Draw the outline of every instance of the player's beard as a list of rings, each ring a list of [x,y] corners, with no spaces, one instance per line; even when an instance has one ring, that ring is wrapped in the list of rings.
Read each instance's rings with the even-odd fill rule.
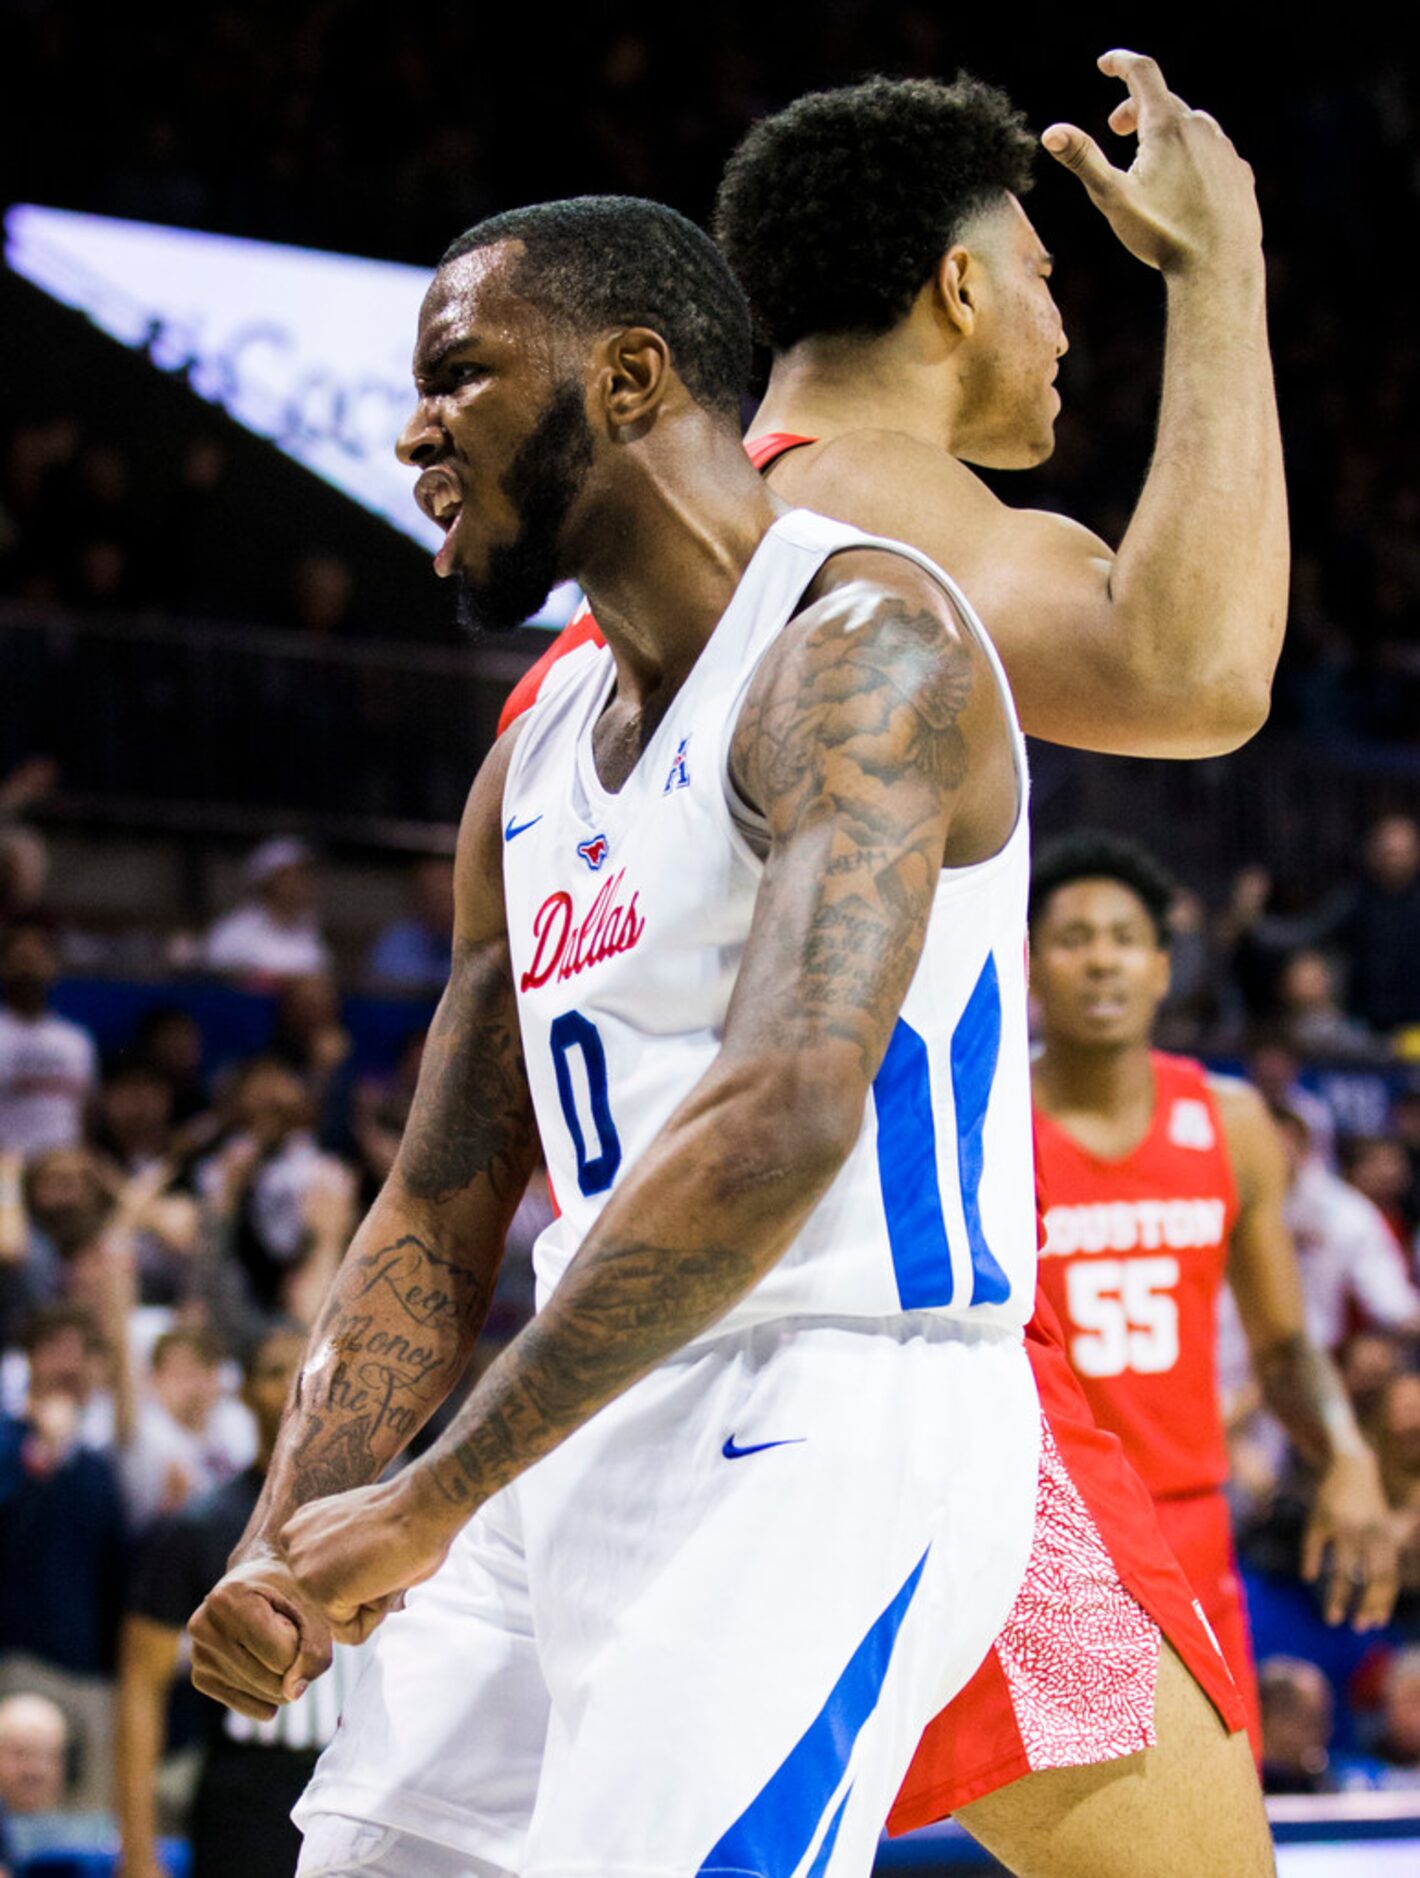
[[[461,570],[457,577],[457,614],[460,626],[471,636],[514,628],[539,610],[562,576],[558,548],[565,520],[586,479],[593,456],[593,435],[586,417],[582,387],[569,379],[555,388],[500,484],[520,522],[514,541],[490,549],[486,576],[476,581]]]

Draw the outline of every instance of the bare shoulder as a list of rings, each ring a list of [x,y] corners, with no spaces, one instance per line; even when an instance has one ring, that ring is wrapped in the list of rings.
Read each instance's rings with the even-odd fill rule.
[[[1255,1086],[1242,1077],[1211,1072],[1207,1078],[1207,1084],[1218,1105],[1220,1116],[1226,1127],[1236,1122],[1243,1126],[1264,1124],[1271,1125],[1271,1119],[1265,1101]]]
[[[915,563],[884,549],[853,549],[831,556],[807,592],[801,608],[768,651],[749,688],[731,747],[732,774],[746,799],[762,808],[796,794],[812,775],[822,784],[827,767],[843,759],[887,785],[893,776],[913,772],[934,788],[953,793],[965,781],[972,712],[980,696],[990,702],[995,687],[979,683],[984,656],[939,583]]]
[[[998,497],[972,468],[931,443],[899,431],[860,428],[784,454],[767,472],[771,486],[784,498],[920,548],[955,573],[954,561],[969,553],[977,532],[997,546],[1006,541],[1019,542],[1042,552],[1082,553],[1111,560],[1114,554],[1102,538],[1073,518],[1048,510],[1016,507]]]
[[[1272,1185],[1273,1177],[1280,1177],[1283,1164],[1280,1136],[1264,1099],[1253,1085],[1238,1076],[1210,1075],[1207,1081],[1216,1101],[1234,1175],[1244,1193],[1259,1182]]]
[[[940,583],[914,561],[884,548],[851,548],[829,556],[805,594],[799,609],[764,659],[750,692],[766,694],[792,673],[795,685],[812,684],[851,707],[855,694],[852,684],[876,673],[899,693],[948,689],[959,711],[966,703],[981,650]]]
[[[915,516],[955,515],[988,526],[1005,506],[974,472],[939,448],[902,432],[879,429],[861,429],[841,433],[813,445],[786,453],[767,473],[771,487],[782,497],[874,532],[908,540],[932,552],[909,532]]]
[[[509,767],[526,719],[520,717],[500,736],[475,775],[461,816],[455,859],[456,940],[461,943],[477,942],[496,936],[505,929],[502,871],[503,829],[503,798]]]

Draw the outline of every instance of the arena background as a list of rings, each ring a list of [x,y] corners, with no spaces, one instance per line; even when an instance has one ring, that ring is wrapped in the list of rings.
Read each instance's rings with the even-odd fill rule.
[[[711,4],[684,18],[588,4],[571,17],[442,1],[408,12],[345,0],[104,11],[30,0],[0,15],[0,177],[12,258],[0,286],[0,922],[42,922],[60,962],[52,1007],[93,1034],[107,1079],[67,1168],[74,1223],[0,1139],[4,1407],[23,1404],[22,1303],[74,1297],[98,1314],[110,1349],[96,1394],[113,1393],[119,1344],[141,1397],[155,1328],[205,1317],[233,1350],[253,1324],[226,1294],[251,1171],[240,1152],[256,1058],[288,1079],[264,1091],[270,1153],[290,1155],[305,1283],[281,1302],[305,1315],[328,1252],[387,1164],[437,980],[456,818],[509,686],[547,641],[539,628],[463,644],[421,546],[195,394],[196,358],[149,326],[122,345],[19,270],[20,204],[428,268],[452,235],[490,209],[602,189],[653,195],[704,221],[725,156],[751,120],[805,89],[879,71],[950,76],[960,65],[1007,87],[1037,126],[1067,116],[1098,134],[1118,91],[1093,68],[1106,46],[1141,41],[1183,97],[1214,112],[1256,168],[1267,235],[1273,341],[1287,450],[1294,556],[1292,612],[1269,725],[1234,757],[1156,764],[1033,748],[1038,827],[1115,826],[1148,840],[1183,883],[1167,1041],[1303,1093],[1339,1172],[1377,1205],[1412,1280],[1420,1209],[1420,888],[1396,940],[1415,960],[1413,1008],[1366,1012],[1351,997],[1343,912],[1379,820],[1420,816],[1420,364],[1410,289],[1420,178],[1415,53],[1349,19],[1257,37],[1223,13],[1146,25],[1124,8],[1001,13],[885,4]],[[1370,1815],[1405,1809],[1420,1786],[1420,1712],[1406,1761],[1381,1754],[1387,1677],[1420,1628],[1420,1345],[1352,1310],[1341,1353],[1410,1533],[1408,1590],[1384,1639],[1326,1632],[1294,1573],[1307,1479],[1268,1434],[1239,1417],[1236,1507],[1259,1650],[1320,1664],[1336,1711],[1302,1784],[1364,1793],[1324,1804]],[[1117,542],[1147,467],[1161,353],[1162,288],[1122,252],[1073,179],[1043,160],[1028,208],[1057,257],[1055,285],[1071,340],[1056,454],[1040,472],[994,479],[1009,501],[1066,509]],[[256,886],[252,850],[286,837],[304,844],[257,861],[312,899],[317,940],[296,978],[218,966],[209,930]],[[69,1747],[59,1824],[11,1806],[16,1854],[81,1843],[105,1870],[101,1727]],[[137,1168],[169,1157],[195,1254],[149,1215],[118,1249],[114,1220]],[[100,1279],[36,1279],[36,1235],[67,1258],[70,1232],[112,1253]],[[490,1329],[490,1348],[525,1309],[534,1197]],[[103,1608],[75,1617],[95,1638],[90,1678],[110,1677],[120,1593],[109,1575]],[[142,1057],[177,1091],[136,1123],[131,1067]],[[286,428],[339,432],[339,410],[315,394]],[[1,1585],[0,1663],[30,1646]],[[1330,1869],[1380,1870],[1377,1844]],[[48,1577],[87,1583],[67,1557]]]

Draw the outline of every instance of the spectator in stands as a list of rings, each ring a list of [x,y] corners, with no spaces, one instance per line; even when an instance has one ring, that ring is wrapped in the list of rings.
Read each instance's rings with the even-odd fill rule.
[[[107,1386],[108,1368],[100,1327],[91,1309],[63,1300],[37,1308],[21,1325],[0,1361],[0,1410],[23,1419],[29,1405],[31,1373],[37,1365],[51,1381],[50,1387],[66,1386],[81,1404],[80,1439],[84,1445],[102,1450],[113,1443],[112,1409],[94,1414],[94,1392]]]
[[[47,757],[33,757],[25,760],[0,781],[0,930],[33,917],[42,903],[48,869],[48,851],[43,837],[32,828],[21,825],[13,818],[51,792],[57,779],[57,765]]]
[[[303,1315],[290,1291],[311,1267],[329,1276],[345,1247],[335,1251],[328,1221],[322,1219],[322,1233],[314,1233],[308,1216],[313,1194],[317,1209],[330,1191],[353,1190],[353,1179],[339,1161],[321,1151],[314,1136],[312,1103],[302,1080],[281,1060],[264,1055],[244,1063],[230,1092],[235,1129],[220,1149],[200,1164],[195,1175],[199,1190],[245,1283],[248,1305],[267,1317],[278,1310]]]
[[[256,1449],[256,1433],[249,1410],[223,1392],[224,1351],[209,1331],[179,1326],[161,1334],[153,1348],[146,1392],[137,1407],[134,1435],[121,1456],[120,1477],[130,1529],[141,1532],[160,1516],[172,1514],[228,1482],[250,1464]]]
[[[1299,1057],[1335,1061],[1375,1059],[1381,1048],[1370,1032],[1342,1009],[1336,994],[1336,975],[1330,960],[1318,949],[1302,949],[1291,954],[1283,965],[1278,986],[1279,1024],[1291,1047]]]
[[[66,1796],[66,1762],[70,1744],[70,1728],[64,1710],[46,1696],[31,1692],[22,1692],[0,1699],[0,1808],[15,1816],[57,1812],[64,1808]]]
[[[10,1345],[22,1322],[46,1299],[46,1284],[28,1263],[28,1228],[23,1195],[23,1156],[12,1149],[0,1153],[0,1352]],[[50,1274],[50,1296],[58,1276]]]
[[[1400,1140],[1391,1134],[1352,1135],[1342,1143],[1341,1170],[1347,1182],[1371,1201],[1384,1216],[1409,1270],[1412,1266],[1409,1247],[1413,1226],[1408,1210],[1414,1175],[1410,1153]]]
[[[1387,1669],[1383,1699],[1383,1723],[1379,1754],[1394,1776],[1386,1785],[1420,1786],[1420,1648],[1413,1646],[1399,1651]]]
[[[28,1336],[29,1390],[23,1416],[0,1415],[0,1693],[27,1691],[47,1695],[63,1709],[82,1741],[83,1757],[74,1803],[84,1811],[104,1807],[110,1787],[113,1650],[125,1568],[124,1521],[114,1463],[79,1440],[89,1385],[86,1327],[70,1312],[55,1312]]]
[[[1178,888],[1169,911],[1170,990],[1160,1010],[1156,1035],[1159,1048],[1195,1052],[1206,1037],[1211,1048],[1225,1048],[1243,1029],[1244,1011],[1215,947],[1208,909],[1200,895],[1189,888]]]
[[[293,571],[286,623],[299,632],[318,638],[338,637],[347,627],[355,590],[355,575],[350,563],[332,552],[310,552],[301,557]]]
[[[1329,1166],[1334,1159],[1335,1122],[1329,1105],[1301,1082],[1302,1063],[1289,1042],[1273,1026],[1260,1031],[1253,1037],[1247,1060],[1247,1074],[1273,1109],[1293,1112],[1305,1123],[1308,1133],[1310,1154]]]
[[[200,1025],[190,1011],[176,1005],[160,1005],[149,1008],[138,1023],[131,1048],[138,1061],[164,1078],[172,1092],[172,1119],[175,1126],[185,1130],[195,1119],[210,1113],[210,1098],[203,1072],[204,1041]]]
[[[1258,1679],[1263,1731],[1263,1786],[1268,1793],[1321,1793],[1335,1790],[1335,1782],[1330,1775],[1328,1750],[1333,1726],[1333,1700],[1330,1686],[1317,1666],[1300,1658],[1274,1655],[1258,1664]]]
[[[59,596],[59,571],[67,539],[63,518],[64,496],[82,439],[78,423],[66,415],[58,413],[15,426],[4,466],[3,501],[15,527],[15,538],[4,560],[6,590],[37,600],[53,600]]]
[[[275,1023],[269,1047],[270,1054],[282,1060],[300,1077],[308,1093],[316,1119],[317,1135],[323,1145],[341,1152],[350,1142],[349,1112],[351,1097],[350,1056],[353,1042],[342,1018],[340,991],[330,973],[305,973],[286,979],[278,990]]]
[[[61,1261],[69,1259],[102,1232],[110,1210],[109,1196],[92,1152],[83,1146],[50,1149],[29,1159],[26,1169],[25,1197],[33,1238],[42,1240]]]
[[[453,861],[434,857],[421,861],[411,877],[408,913],[384,929],[372,949],[366,969],[370,978],[383,986],[406,991],[441,991],[448,978],[451,964],[454,915]]]
[[[1391,1132],[1407,1154],[1411,1163],[1412,1184],[1406,1203],[1407,1217],[1420,1226],[1420,1087],[1412,1086],[1396,1092],[1391,1103],[1390,1124]]]
[[[1386,1667],[1382,1691],[1381,1733],[1371,1755],[1347,1757],[1341,1767],[1342,1785],[1348,1788],[1420,1789],[1420,1647],[1412,1646],[1399,1650]]]
[[[1287,953],[1332,944],[1341,950],[1348,968],[1346,1009],[1373,1033],[1384,1038],[1420,1021],[1420,976],[1414,969],[1420,953],[1420,827],[1407,815],[1386,815],[1374,824],[1366,841],[1363,871],[1358,879],[1329,893],[1315,910],[1293,918],[1271,912],[1273,884],[1266,868],[1245,868],[1236,879],[1228,919],[1234,942],[1234,966],[1254,1012],[1266,1007],[1270,985]]]
[[[1348,1313],[1356,1307],[1370,1324],[1406,1335],[1420,1334],[1420,1297],[1406,1270],[1406,1261],[1383,1214],[1371,1200],[1324,1167],[1310,1152],[1309,1129],[1298,1113],[1274,1109],[1287,1155],[1290,1179],[1284,1216],[1294,1241],[1304,1291],[1309,1334],[1319,1347],[1332,1351],[1340,1347],[1348,1327]]]
[[[366,1077],[356,1084],[351,1107],[351,1132],[357,1158],[363,1206],[371,1204],[392,1168],[409,1115],[428,1031],[420,1029],[407,1037],[392,1074]]]
[[[1394,1333],[1363,1329],[1349,1337],[1338,1355],[1342,1377],[1362,1431],[1375,1445],[1378,1441],[1378,1425],[1386,1393],[1391,1383],[1401,1372],[1405,1343]]]
[[[1378,1448],[1383,1479],[1390,1504],[1405,1515],[1420,1517],[1420,1374],[1402,1371],[1385,1388],[1377,1417]]]
[[[1286,954],[1298,946],[1315,942],[1311,923],[1300,926],[1274,912],[1275,885],[1270,869],[1254,863],[1239,870],[1233,880],[1229,899],[1219,921],[1218,936],[1227,958],[1229,977],[1253,1022],[1275,1018],[1278,981]]]
[[[1311,1153],[1307,1125],[1294,1110],[1273,1108],[1288,1163],[1288,1191],[1283,1214],[1295,1248],[1309,1336],[1318,1349],[1340,1351],[1354,1314],[1403,1337],[1420,1333],[1420,1295],[1408,1277],[1403,1256],[1386,1221],[1372,1202],[1330,1171]],[[1263,1407],[1232,1290],[1225,1286],[1218,1299],[1217,1363],[1230,1455],[1229,1497],[1238,1521],[1268,1520],[1275,1496],[1293,1463],[1281,1425]]]
[[[165,1076],[139,1058],[120,1058],[104,1074],[94,1126],[94,1162],[122,1222],[132,1233],[144,1304],[171,1304],[180,1301],[191,1288],[191,1256],[199,1239],[200,1219],[196,1199],[188,1189],[182,1162],[175,1150],[180,1144],[172,1127],[173,1089]]]
[[[1366,843],[1365,868],[1338,923],[1336,936],[1350,959],[1349,1008],[1376,1032],[1391,1033],[1420,1021],[1420,974],[1415,967],[1420,955],[1420,829],[1408,815],[1389,815],[1376,822]]]
[[[47,872],[47,851],[41,836],[31,828],[0,824],[0,929],[32,916],[40,905]]]
[[[247,1372],[243,1395],[256,1419],[259,1446],[253,1465],[226,1486],[155,1531],[140,1558],[122,1630],[117,1775],[124,1878],[158,1878],[153,1786],[164,1746],[167,1699],[177,1672],[186,1620],[221,1575],[256,1503],[291,1381],[303,1355],[304,1336],[284,1325],[268,1333],[255,1348]],[[319,1749],[334,1730],[349,1654],[338,1646],[334,1669],[267,1723],[257,1724],[205,1701],[207,1728],[204,1762],[192,1809],[193,1878],[273,1878],[293,1872],[301,1841],[288,1816],[314,1765]]]
[[[156,1068],[143,1060],[126,1056],[118,1059],[103,1071],[93,1129],[94,1145],[119,1174],[125,1178],[147,1172],[166,1158],[171,1147],[174,1092],[169,1080]]]
[[[89,1031],[48,1010],[49,998],[58,974],[58,958],[47,929],[35,923],[21,923],[0,936],[0,1149],[16,1149],[28,1155],[77,1143],[83,1136],[85,1108],[96,1082],[97,1052]]]
[[[139,513],[133,498],[130,464],[121,450],[108,440],[90,439],[80,451],[75,479],[66,499],[65,564],[61,574],[63,596],[82,604],[132,605],[141,593],[143,578]]]
[[[205,961],[213,971],[275,983],[294,974],[324,972],[331,963],[330,951],[319,930],[312,853],[304,842],[288,836],[265,841],[248,858],[245,871],[249,897],[213,925],[206,939]]]
[[[63,1297],[71,1263],[102,1234],[109,1218],[109,1201],[90,1152],[82,1147],[48,1149],[24,1164],[18,1154],[0,1157],[0,1348],[12,1341],[19,1323],[30,1310]]]

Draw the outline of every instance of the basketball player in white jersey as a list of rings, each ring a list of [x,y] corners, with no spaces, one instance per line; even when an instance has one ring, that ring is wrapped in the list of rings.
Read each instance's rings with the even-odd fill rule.
[[[339,1734],[300,1809],[306,1873],[863,1873],[923,1725],[974,1670],[1009,1609],[1031,1541],[1040,1417],[1021,1337],[1035,1279],[1023,945],[1028,843],[1024,747],[1000,664],[964,601],[924,556],[802,511],[780,512],[740,449],[736,400],[748,366],[748,323],[729,269],[700,231],[658,205],[598,197],[493,217],[452,246],[425,298],[414,365],[420,401],[400,444],[475,616],[511,625],[565,577],[587,588],[610,644],[562,674],[482,767],[460,833],[455,959],[398,1163],[349,1254],[308,1352],[264,1497],[236,1566],[193,1621],[198,1685],[247,1712],[265,1715],[321,1662],[326,1627],[352,1640],[386,1619]],[[426,1455],[388,1483],[373,1484],[463,1367],[540,1132],[561,1214],[537,1248],[540,1308]]]

